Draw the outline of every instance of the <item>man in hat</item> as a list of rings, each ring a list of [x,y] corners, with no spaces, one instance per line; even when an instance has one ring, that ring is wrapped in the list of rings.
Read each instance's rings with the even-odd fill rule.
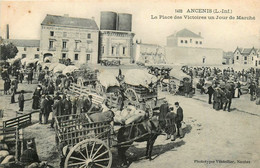
[[[18,98],[19,107],[19,111],[23,111],[24,105],[24,100],[25,102],[24,97],[24,90],[21,90],[21,92]]]
[[[177,128],[177,136],[179,136],[181,138],[185,137],[184,136],[183,131],[181,127],[182,127],[183,115],[183,109],[179,106],[179,102],[175,102],[176,114],[177,112],[176,116],[176,120],[175,120]]]
[[[166,123],[165,119],[168,112],[170,112],[169,105],[167,101],[165,100],[164,99],[163,103],[159,108],[160,113],[159,114],[158,121],[159,119],[159,123],[163,129],[164,127],[165,129]]]

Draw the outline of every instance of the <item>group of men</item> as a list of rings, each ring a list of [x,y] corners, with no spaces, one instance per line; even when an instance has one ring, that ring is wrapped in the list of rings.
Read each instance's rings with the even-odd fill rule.
[[[183,113],[183,109],[180,107],[179,102],[175,102],[175,107],[169,107],[169,105],[167,101],[163,101],[165,102],[160,106],[159,110],[160,112],[158,117],[159,123],[161,128],[164,129],[167,136],[166,140],[171,139],[171,141],[176,141],[174,140],[178,137],[183,138],[184,136],[183,129],[182,131]]]

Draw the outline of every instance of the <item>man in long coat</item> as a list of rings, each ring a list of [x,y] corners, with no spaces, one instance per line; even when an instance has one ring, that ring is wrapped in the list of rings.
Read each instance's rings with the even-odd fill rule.
[[[66,96],[64,100],[63,100],[64,114],[66,115],[70,115],[71,113],[72,108],[72,104],[69,96]]]
[[[24,97],[24,91],[22,90],[18,98],[19,107],[19,111],[23,111],[24,107],[24,100],[25,102]]]
[[[52,129],[54,125],[54,117],[59,116],[63,115],[62,114],[62,110],[63,112],[62,107],[63,109],[61,98],[62,97],[58,96],[54,99],[53,110],[53,112],[51,125]]]
[[[164,103],[159,107],[160,114],[159,112],[159,118],[158,119],[160,124],[162,128],[165,128],[166,123],[165,119],[168,112],[170,112],[169,106],[167,101],[165,99]]]
[[[183,115],[183,109],[180,107],[178,102],[175,102],[176,112],[177,112],[176,116],[176,120],[175,120],[177,128],[177,136],[180,136],[180,138],[183,138],[184,136],[182,129],[181,125],[182,127]]]

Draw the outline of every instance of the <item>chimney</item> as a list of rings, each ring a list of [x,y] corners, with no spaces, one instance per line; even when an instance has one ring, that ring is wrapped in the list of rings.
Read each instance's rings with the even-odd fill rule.
[[[199,32],[199,36],[201,36],[201,32]]]
[[[6,27],[6,39],[9,39],[9,24],[7,24]]]
[[[69,17],[69,14],[64,14],[64,17]]]

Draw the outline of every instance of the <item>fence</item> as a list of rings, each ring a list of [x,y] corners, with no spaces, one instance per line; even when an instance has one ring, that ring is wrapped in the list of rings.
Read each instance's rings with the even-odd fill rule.
[[[33,114],[30,113],[26,114],[10,119],[5,121],[3,121],[3,129],[5,132],[6,128],[10,128],[17,127],[18,129],[29,125],[30,123],[31,125],[31,117],[32,119],[31,115]]]

